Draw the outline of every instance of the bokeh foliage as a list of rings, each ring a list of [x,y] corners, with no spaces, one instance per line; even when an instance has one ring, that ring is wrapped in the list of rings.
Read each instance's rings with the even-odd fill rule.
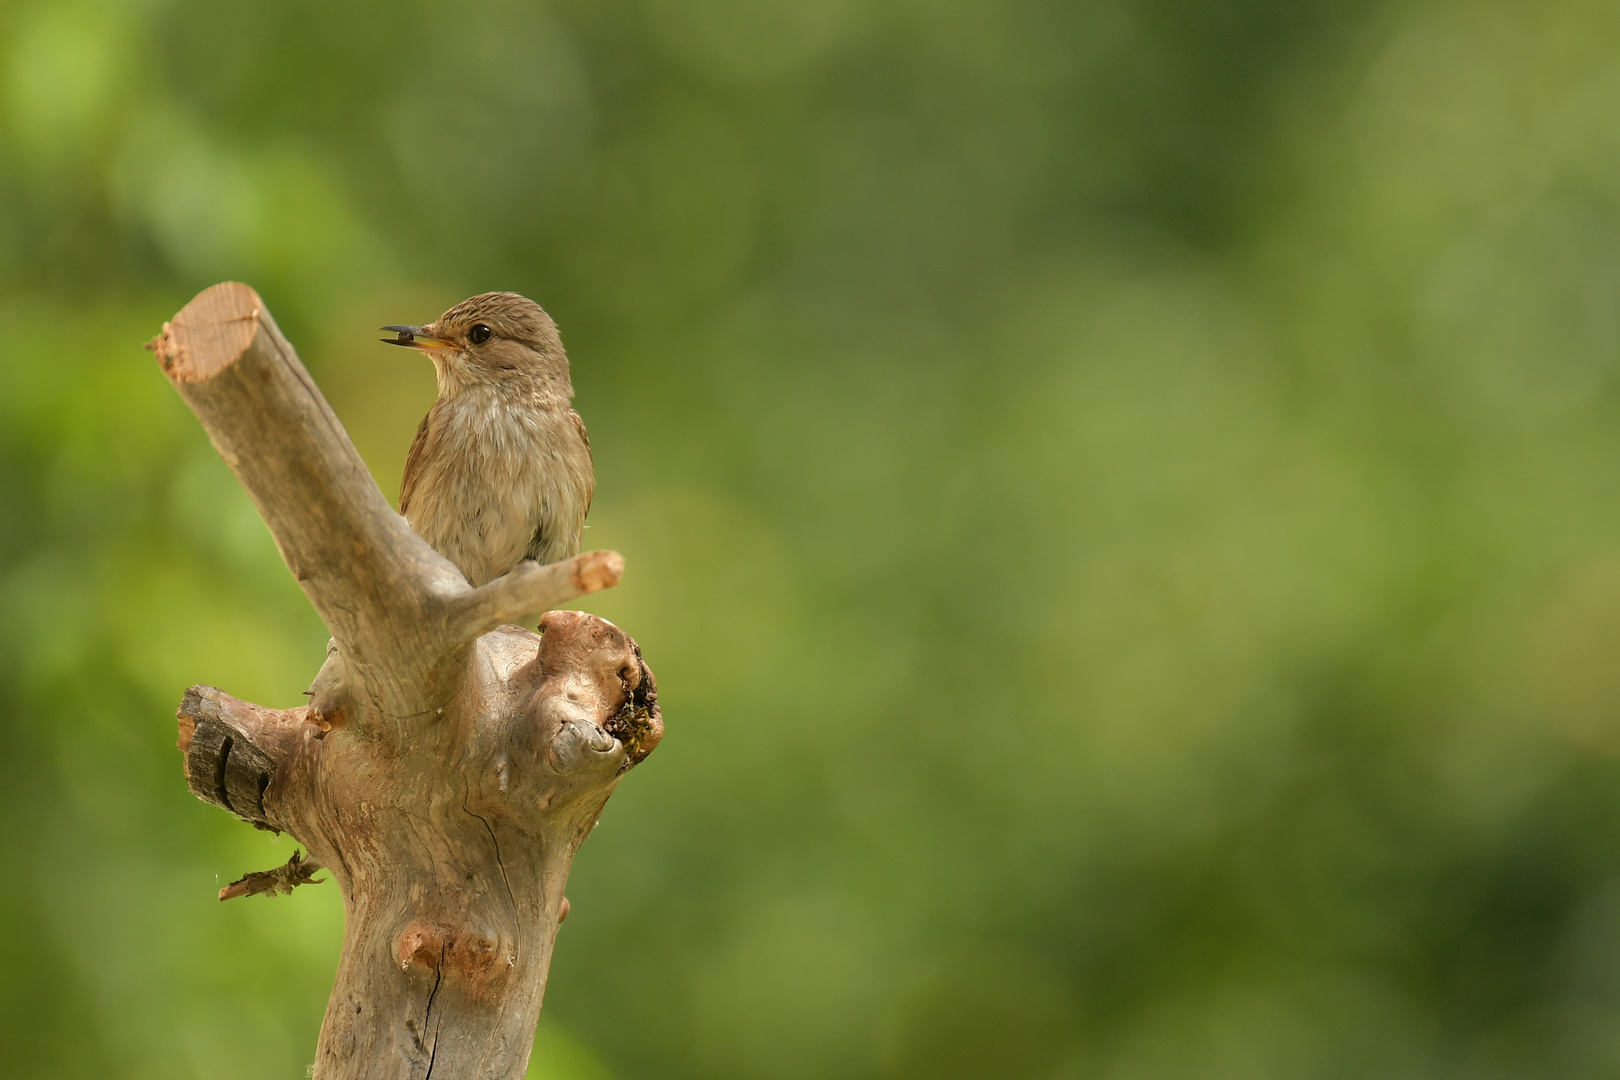
[[[1599,1077],[1620,1075],[1620,9],[1599,0],[462,0],[456,3],[5,0],[0,13],[0,831],[3,1070],[9,1077],[295,1077],[310,1060],[342,929],[333,888],[219,906],[216,885],[290,853],[186,794],[171,713],[185,685],[206,681],[269,705],[298,703],[325,639],[247,500],[139,345],[200,287],[231,276],[259,287],[390,494],[432,386],[427,366],[373,343],[378,324],[426,320],[470,292],[511,287],[540,299],[561,323],[596,452],[600,492],[586,542],[628,554],[626,584],[592,605],[636,634],[659,677],[671,737],[616,796],[576,865],[532,1077],[751,1078]]]

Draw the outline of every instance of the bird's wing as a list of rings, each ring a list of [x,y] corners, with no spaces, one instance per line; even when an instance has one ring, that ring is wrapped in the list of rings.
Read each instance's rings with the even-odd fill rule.
[[[559,486],[555,505],[549,510],[553,517],[548,519],[543,508],[526,557],[545,563],[576,555],[581,547],[584,523],[594,496],[594,464],[583,422],[575,411],[567,410],[579,440],[576,446],[565,448],[562,455],[563,471],[551,479]],[[578,454],[580,449],[584,450],[583,461]]]
[[[410,501],[418,479],[421,459],[427,440],[431,416],[431,411],[423,417],[407,455],[402,478],[399,504],[400,514],[407,514]]]
[[[586,463],[582,522],[589,512],[594,496],[594,457],[591,450],[587,432],[582,419],[576,411],[570,409],[570,414],[577,432],[586,452]]]

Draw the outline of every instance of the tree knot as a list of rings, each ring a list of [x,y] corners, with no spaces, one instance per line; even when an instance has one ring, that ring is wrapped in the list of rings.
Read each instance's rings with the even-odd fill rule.
[[[445,949],[443,928],[423,920],[413,920],[400,935],[396,947],[396,956],[400,969],[404,971],[415,965],[423,967],[430,971],[435,971],[439,968]]]

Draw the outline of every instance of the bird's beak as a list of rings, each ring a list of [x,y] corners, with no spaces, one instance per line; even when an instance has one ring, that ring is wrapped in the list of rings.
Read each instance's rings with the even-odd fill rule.
[[[398,325],[388,325],[379,328],[384,331],[395,332],[396,338],[379,339],[385,343],[414,348],[425,351],[454,347],[453,343],[449,341],[424,332],[425,328],[420,326]]]

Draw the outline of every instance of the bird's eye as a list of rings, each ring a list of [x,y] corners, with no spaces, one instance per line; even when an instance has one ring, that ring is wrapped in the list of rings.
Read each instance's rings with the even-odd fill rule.
[[[484,324],[475,324],[469,332],[469,340],[474,344],[481,344],[489,340],[493,335],[491,328]]]

